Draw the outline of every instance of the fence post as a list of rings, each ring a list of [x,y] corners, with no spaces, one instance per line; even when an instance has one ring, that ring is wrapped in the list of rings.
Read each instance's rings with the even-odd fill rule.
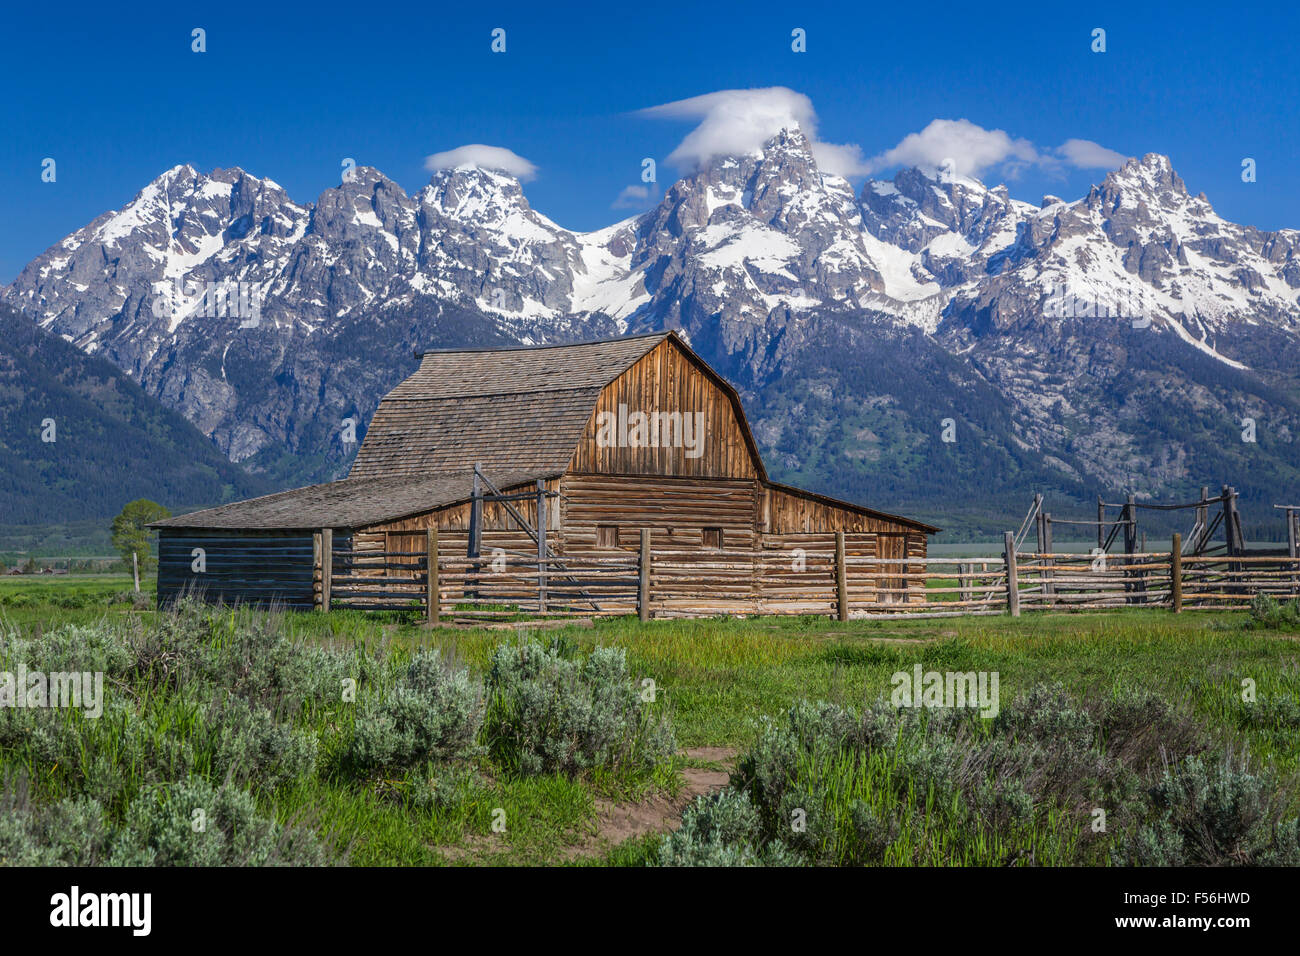
[[[848,608],[846,578],[846,539],[845,532],[841,530],[835,532],[835,564],[838,621],[848,621]]]
[[[1236,509],[1236,492],[1231,486],[1222,485],[1223,520],[1228,557],[1240,556],[1244,545],[1239,534],[1240,524]],[[1236,594],[1242,593],[1245,589],[1241,583],[1241,574],[1244,567],[1240,562],[1230,561],[1228,565],[1230,585],[1224,589],[1227,593]]]
[[[321,534],[320,531],[313,533],[313,603],[314,609],[319,610],[321,606],[321,596],[320,589],[322,581],[322,563]]]
[[[649,604],[650,596],[651,532],[649,528],[642,528],[640,532],[640,547],[638,593],[638,613],[640,621],[645,622],[650,619],[650,608]]]
[[[971,601],[973,592],[972,587],[973,583],[972,579],[967,575],[972,575],[974,566],[973,562],[969,563],[959,563],[959,599],[963,602]]]
[[[1043,592],[1049,605],[1053,605],[1054,586],[1052,582],[1053,573],[1050,569],[1054,563],[1052,558],[1042,557],[1043,573]],[[1045,555],[1053,553],[1054,547],[1050,513],[1043,513],[1043,527],[1044,547],[1043,551]]]
[[[472,481],[472,494],[467,541],[467,557],[478,558],[481,552],[483,491],[481,482],[480,465],[475,463]],[[478,598],[479,573],[481,565],[475,562],[467,568],[467,577],[465,583],[465,597]],[[473,583],[472,590],[469,586],[471,579]]]
[[[438,528],[431,524],[426,530],[426,600],[427,622],[431,624],[438,624],[440,620],[440,596],[438,554]]]
[[[1200,527],[1200,533],[1190,542],[1193,555],[1199,554],[1207,543],[1209,538],[1208,497],[1208,486],[1202,486],[1200,492],[1200,499],[1201,503],[1196,510],[1196,526]]]
[[[138,554],[133,550],[132,555],[134,590],[136,594],[140,592],[138,558]]]
[[[537,498],[536,508],[537,514],[538,594],[539,613],[545,613],[547,605],[547,554],[548,550],[547,541],[547,513],[545,493],[545,483],[543,479],[538,479],[536,484]]]
[[[1297,558],[1300,558],[1300,510],[1294,509],[1287,509],[1285,513],[1287,521],[1288,541],[1288,555],[1291,560],[1292,572],[1291,580],[1293,591],[1300,591],[1300,565],[1297,565]]]
[[[331,591],[333,556],[333,544],[332,537],[333,533],[331,528],[325,528],[320,531],[322,560],[321,569],[321,610],[329,613],[331,604]]]
[[[1097,547],[1104,550],[1105,546],[1105,506],[1101,495],[1098,495],[1097,502]]]
[[[1133,565],[1138,561],[1133,555],[1145,550],[1139,546],[1138,517],[1135,495],[1131,493],[1126,498],[1125,514],[1130,523],[1127,527],[1130,533],[1125,537],[1126,565]],[[1125,588],[1131,592],[1127,604],[1145,604],[1145,584],[1143,571],[1134,571],[1130,569],[1125,572],[1129,583]]]
[[[1008,610],[1013,617],[1020,617],[1020,603],[1018,590],[1015,540],[1012,532],[1005,532],[1004,539],[1004,552],[1007,576],[1007,602]]]
[[[1171,605],[1174,613],[1182,613],[1182,582],[1181,537],[1180,533],[1174,533],[1172,537],[1170,563],[1171,585]]]

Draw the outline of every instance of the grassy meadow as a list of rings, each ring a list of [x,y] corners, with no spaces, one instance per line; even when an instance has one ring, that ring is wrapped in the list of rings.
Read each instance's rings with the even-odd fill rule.
[[[555,629],[424,627],[411,615],[350,612],[302,614],[190,608],[179,616],[153,611],[151,595],[133,596],[129,577],[0,578],[0,671],[25,654],[28,668],[104,670],[106,710],[98,721],[74,712],[0,709],[0,765],[11,830],[0,824],[0,862],[421,865],[868,864],[935,865],[1288,862],[1300,803],[1300,630],[1289,617],[1266,628],[1246,613],[1143,610],[912,621],[834,621],[818,617],[639,622],[625,619]],[[887,705],[893,674],[922,670],[998,673],[1001,717],[896,712]],[[213,806],[222,847],[195,850],[178,814],[194,803]],[[1096,808],[1111,809],[1105,831],[1095,830]],[[72,825],[85,839],[55,838]]]

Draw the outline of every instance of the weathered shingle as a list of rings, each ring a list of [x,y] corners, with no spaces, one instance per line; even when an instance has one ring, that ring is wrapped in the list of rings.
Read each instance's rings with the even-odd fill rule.
[[[470,473],[477,462],[488,472],[561,472],[568,466],[602,389],[671,334],[660,333],[583,344],[483,351],[442,351],[425,353],[419,369],[385,396],[371,422],[348,477],[360,478],[402,475],[414,477]]]
[[[570,345],[513,348],[484,351],[460,350],[424,352],[419,369],[390,392],[385,400],[428,399],[461,399],[475,396],[528,394],[605,386],[671,334],[666,332]]]
[[[478,462],[490,476],[499,471],[538,473],[564,471],[572,457],[601,391],[598,387],[531,394],[478,396],[461,399],[385,400],[376,411],[349,475],[350,479],[401,475],[417,478],[445,474],[469,474]]]
[[[481,464],[486,475],[500,487],[557,476],[566,469],[602,389],[671,334],[661,333],[575,345],[483,351],[441,351],[424,353],[420,368],[385,397],[375,414],[347,479],[222,506],[159,522],[156,527],[287,530],[361,527],[469,500],[474,464]]]
[[[350,479],[306,487],[179,516],[154,523],[151,527],[176,528],[284,530],[351,529],[407,516],[469,500],[472,495],[472,470],[465,474],[415,481],[405,477]],[[484,470],[500,489],[558,474],[494,473]]]

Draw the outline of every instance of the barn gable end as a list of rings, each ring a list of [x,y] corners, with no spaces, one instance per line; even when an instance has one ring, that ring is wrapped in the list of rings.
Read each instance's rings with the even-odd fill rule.
[[[762,462],[734,390],[673,335],[662,340],[600,391],[567,470],[581,474],[656,475],[690,477],[755,479],[765,477]]]

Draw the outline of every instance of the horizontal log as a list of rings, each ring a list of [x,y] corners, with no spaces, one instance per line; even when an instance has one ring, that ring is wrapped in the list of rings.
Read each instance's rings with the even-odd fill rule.
[[[1017,562],[1045,559],[1073,558],[1090,559],[1102,556],[1089,552],[1071,552],[1067,553],[1057,552],[1017,552]],[[1107,553],[1103,556],[1109,561],[1141,559],[1163,559],[1167,560],[1170,556],[1170,552],[1148,552],[1124,553]],[[966,559],[970,560],[984,560],[982,559]]]
[[[943,612],[929,611],[905,612],[894,606],[889,611],[875,612],[850,612],[850,620],[873,620],[934,619],[976,616],[999,616],[1007,612],[1002,610]]]
[[[1239,556],[1218,555],[1214,556],[1186,556],[1182,558],[1184,565],[1195,564],[1274,564],[1295,567],[1300,566],[1300,558],[1292,558],[1284,556],[1253,556],[1245,555]]]
[[[986,564],[991,567],[1005,565],[1005,559],[1001,557],[953,558],[918,557],[914,556],[906,557],[878,557],[874,556],[858,557],[851,556],[846,558],[846,564],[877,565],[917,564],[932,565],[955,565],[971,563],[978,564]]]

